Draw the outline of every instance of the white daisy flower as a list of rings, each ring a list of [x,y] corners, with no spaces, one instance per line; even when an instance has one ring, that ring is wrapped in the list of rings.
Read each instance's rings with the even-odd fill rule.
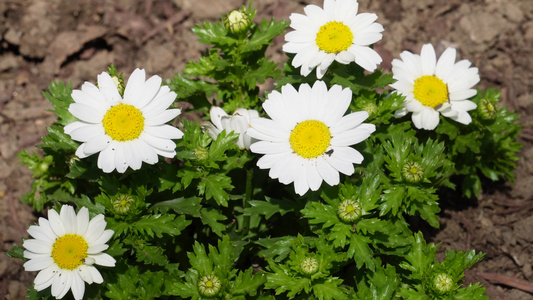
[[[251,144],[251,151],[260,154],[266,154],[258,160],[257,165],[262,169],[270,169],[269,176],[286,185],[294,182],[295,192],[301,196],[309,190],[317,191],[323,180],[331,186],[339,184],[339,172],[349,176],[354,173],[354,164],[360,164],[363,160],[363,155],[350,146],[361,142],[370,136],[375,130],[375,125],[362,122],[369,117],[366,111],[355,112],[344,116],[350,104],[352,97],[352,93],[349,88],[342,89],[341,85],[334,85],[329,91],[323,81],[316,81],[312,87],[306,84],[301,84],[298,91],[290,84],[283,86],[280,93],[276,91],[269,94],[267,99],[263,104],[264,109],[271,119],[257,118],[251,120],[251,127],[246,133],[259,141]]]
[[[251,119],[259,117],[258,111],[239,108],[235,111],[233,115],[229,116],[222,108],[213,106],[210,110],[210,114],[211,122],[205,122],[202,124],[205,129],[207,129],[209,134],[212,139],[216,139],[219,133],[226,129],[226,133],[233,132],[239,134],[239,137],[236,143],[240,149],[250,149],[250,145],[255,141],[250,136],[246,134],[247,129],[249,128]]]
[[[80,120],[65,126],[64,131],[77,141],[83,142],[75,153],[79,158],[84,158],[99,152],[97,164],[100,169],[107,173],[111,172],[115,169],[122,174],[129,167],[135,170],[139,170],[143,162],[150,164],[158,163],[158,155],[171,158],[176,155],[175,149],[176,145],[171,139],[180,139],[184,135],[178,128],[165,124],[180,114],[181,109],[167,109],[175,101],[176,93],[170,91],[169,87],[161,86],[162,80],[159,76],[153,76],[146,81],[144,69],[136,69],[131,75],[124,91],[124,97],[120,94],[116,84],[108,73],[104,72],[98,75],[98,87],[89,82],[85,82],[79,90],[73,90],[72,97],[76,103],[70,104],[69,111]]]
[[[38,292],[51,286],[51,295],[60,300],[71,288],[74,299],[82,299],[85,291],[85,281],[89,284],[103,282],[103,278],[93,264],[111,267],[115,266],[115,259],[109,255],[101,252],[108,248],[107,242],[113,234],[113,230],[105,230],[106,223],[102,214],[96,216],[89,221],[89,210],[83,206],[76,216],[73,206],[63,205],[59,214],[54,209],[48,210],[48,220],[44,218],[39,218],[38,225],[31,225],[27,232],[35,239],[25,239],[22,246],[26,249],[23,254],[25,258],[29,259],[24,265],[25,271],[40,271],[35,278],[34,287]]]
[[[309,5],[304,8],[306,15],[294,13],[290,15],[291,27],[295,30],[284,35],[287,42],[283,47],[283,51],[296,54],[292,62],[293,67],[301,67],[301,75],[306,76],[316,67],[317,78],[321,79],[334,60],[343,64],[354,62],[366,70],[372,72],[382,60],[378,53],[368,46],[382,39],[383,25],[374,22],[377,18],[377,14],[369,13],[363,13],[357,14],[358,8],[357,0],[325,0],[323,9],[315,5]]]
[[[472,87],[480,81],[478,69],[470,67],[471,63],[467,59],[455,63],[456,55],[456,50],[452,48],[447,48],[437,61],[435,51],[431,44],[424,44],[420,56],[404,50],[400,55],[402,60],[396,59],[392,61],[393,78],[398,81],[391,85],[399,93],[405,97],[404,107],[394,113],[397,118],[405,116],[408,112],[412,112],[412,120],[415,126],[420,129],[432,130],[436,128],[439,123],[439,113],[462,124],[469,124],[472,120],[468,112],[476,108],[476,104],[468,99],[478,93]]]

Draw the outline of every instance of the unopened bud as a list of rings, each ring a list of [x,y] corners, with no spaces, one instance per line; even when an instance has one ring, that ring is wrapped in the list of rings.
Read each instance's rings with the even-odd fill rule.
[[[492,102],[490,100],[486,99],[481,99],[479,104],[477,108],[479,115],[483,120],[494,120],[497,116],[497,112],[496,108]]]
[[[415,162],[407,162],[402,168],[402,175],[406,181],[413,183],[417,183],[421,181],[422,180],[424,176],[424,172],[422,168],[419,163]]]
[[[206,276],[202,277],[198,284],[198,288],[201,295],[208,297],[210,297],[215,295],[220,291],[221,283],[217,276],[211,275]]]
[[[307,275],[311,275],[317,272],[318,270],[318,262],[315,258],[309,257],[308,257],[301,261],[301,267],[302,273],[306,274]]]
[[[224,20],[224,24],[227,30],[234,34],[238,34],[243,32],[247,30],[251,25],[251,21],[249,15],[243,10],[233,10],[228,13]]]
[[[361,216],[361,206],[356,202],[352,200],[344,200],[338,207],[338,214],[340,218],[340,219],[346,222],[352,222],[354,221]]]

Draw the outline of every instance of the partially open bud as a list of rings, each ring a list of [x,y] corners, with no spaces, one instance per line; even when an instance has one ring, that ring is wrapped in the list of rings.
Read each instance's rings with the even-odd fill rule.
[[[308,258],[303,259],[301,263],[301,267],[302,273],[307,275],[311,275],[317,272],[318,270],[318,266],[319,266],[318,262],[315,258],[311,257],[306,257]]]
[[[450,275],[444,273],[440,273],[434,277],[433,283],[434,287],[439,293],[443,294],[449,292],[453,287],[454,282]]]
[[[479,104],[477,108],[477,110],[481,119],[486,120],[494,120],[497,116],[497,110],[493,103],[490,100],[486,99],[481,99]]]
[[[198,284],[198,287],[200,294],[204,296],[209,297],[216,295],[220,290],[221,284],[220,280],[214,275],[210,275],[202,277]]]
[[[243,32],[247,30],[251,25],[251,21],[249,15],[242,9],[240,10],[233,10],[227,14],[224,20],[224,24],[225,28],[233,34],[238,34]]]
[[[352,200],[344,200],[338,207],[338,214],[341,220],[345,222],[352,222],[356,220],[356,219],[360,217],[362,212],[361,207],[358,203]]]
[[[402,168],[402,175],[406,181],[413,183],[417,183],[421,181],[423,179],[424,173],[423,169],[422,168],[419,163],[415,162],[407,162]]]

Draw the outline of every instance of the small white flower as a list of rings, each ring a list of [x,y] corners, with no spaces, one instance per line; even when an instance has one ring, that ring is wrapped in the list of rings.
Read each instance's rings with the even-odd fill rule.
[[[316,81],[312,87],[306,84],[301,84],[298,91],[290,84],[283,86],[280,93],[276,91],[269,94],[267,99],[263,104],[264,109],[271,119],[261,118],[255,118],[251,120],[251,127],[246,133],[259,141],[251,145],[251,151],[255,153],[266,154],[258,160],[257,165],[262,169],[270,169],[269,176],[286,185],[294,182],[295,192],[301,196],[309,190],[317,191],[324,180],[331,186],[339,184],[339,172],[348,175],[354,174],[354,164],[360,164],[364,159],[360,152],[349,146],[365,141],[375,129],[375,125],[362,122],[369,117],[366,111],[355,112],[344,116],[350,104],[352,97],[352,93],[349,88],[342,89],[341,85],[334,85],[329,91],[323,81]]]
[[[260,117],[259,116],[258,112],[254,110],[250,110],[239,108],[230,117],[222,108],[213,106],[210,110],[210,114],[211,122],[205,122],[201,125],[207,130],[211,138],[216,139],[219,133],[226,129],[226,133],[232,132],[239,134],[239,137],[236,143],[240,149],[250,149],[250,145],[255,141],[250,136],[245,133],[250,126],[250,121],[254,118]]]
[[[377,18],[377,14],[369,13],[363,13],[357,14],[358,8],[357,0],[324,0],[324,9],[314,5],[309,5],[304,8],[306,15],[294,13],[290,15],[291,27],[295,30],[286,34],[284,39],[288,42],[283,46],[283,51],[296,54],[292,62],[293,67],[301,67],[301,75],[306,76],[316,67],[317,78],[321,79],[334,60],[345,65],[354,62],[366,70],[372,72],[382,60],[378,53],[368,46],[382,39],[383,25],[374,22]]]
[[[161,86],[162,79],[158,76],[153,76],[145,81],[145,71],[137,68],[131,75],[124,91],[124,97],[120,94],[116,84],[108,73],[104,72],[98,76],[98,87],[89,82],[85,82],[79,90],[74,90],[71,95],[75,102],[69,106],[69,111],[80,120],[65,126],[64,131],[77,141],[83,142],[76,151],[76,155],[80,158],[84,158],[99,152],[97,164],[100,169],[107,173],[111,172],[115,169],[122,174],[129,166],[134,170],[139,170],[143,162],[150,164],[158,163],[158,155],[171,158],[176,155],[175,149],[176,145],[171,139],[180,139],[184,135],[178,128],[165,124],[181,113],[180,109],[167,109],[174,101],[177,95],[166,86]]]
[[[40,271],[35,278],[34,283],[35,290],[40,291],[52,285],[51,295],[60,300],[70,289],[75,299],[82,299],[85,291],[85,281],[89,284],[103,282],[103,278],[93,264],[111,267],[115,266],[115,259],[109,255],[101,252],[108,248],[107,242],[113,234],[113,230],[105,230],[106,223],[102,214],[96,216],[89,221],[89,210],[83,206],[76,215],[73,206],[63,205],[59,214],[54,209],[48,210],[48,220],[44,218],[39,218],[38,225],[31,225],[27,232],[35,239],[28,239],[23,242],[24,252],[24,257],[30,259],[24,265],[25,271]]]
[[[476,104],[468,99],[478,93],[472,87],[480,81],[478,69],[470,67],[471,63],[467,59],[455,63],[456,53],[455,48],[447,48],[437,61],[435,51],[431,44],[424,44],[420,56],[404,50],[400,55],[402,60],[396,59],[392,61],[393,78],[398,81],[391,85],[399,93],[405,97],[404,107],[394,113],[397,118],[405,116],[408,112],[412,112],[412,120],[415,126],[420,129],[432,130],[436,128],[439,123],[439,113],[462,124],[469,124],[472,120],[468,112],[476,108]]]

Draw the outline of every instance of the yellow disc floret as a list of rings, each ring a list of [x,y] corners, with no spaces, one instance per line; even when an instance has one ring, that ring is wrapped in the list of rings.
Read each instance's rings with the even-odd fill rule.
[[[304,158],[315,158],[324,154],[330,145],[331,135],[329,128],[323,122],[315,120],[307,120],[297,124],[291,132],[289,140],[291,147],[296,154]]]
[[[340,22],[335,21],[331,21],[321,26],[317,34],[316,38],[316,42],[319,49],[324,51],[328,53],[338,53],[346,50],[352,45],[353,41],[353,34],[348,26]]]
[[[103,124],[106,134],[116,141],[127,141],[137,139],[144,130],[144,117],[139,109],[131,105],[122,103],[110,108],[105,115],[103,119]]]
[[[434,108],[445,103],[448,99],[448,89],[446,84],[442,80],[435,76],[431,75],[426,75],[421,77],[420,77],[415,81],[414,88],[414,98],[424,105]]]
[[[58,238],[53,245],[52,252],[52,257],[54,261],[60,268],[64,269],[73,270],[80,266],[84,261],[87,256],[88,244],[83,237],[76,234],[67,234]]]

